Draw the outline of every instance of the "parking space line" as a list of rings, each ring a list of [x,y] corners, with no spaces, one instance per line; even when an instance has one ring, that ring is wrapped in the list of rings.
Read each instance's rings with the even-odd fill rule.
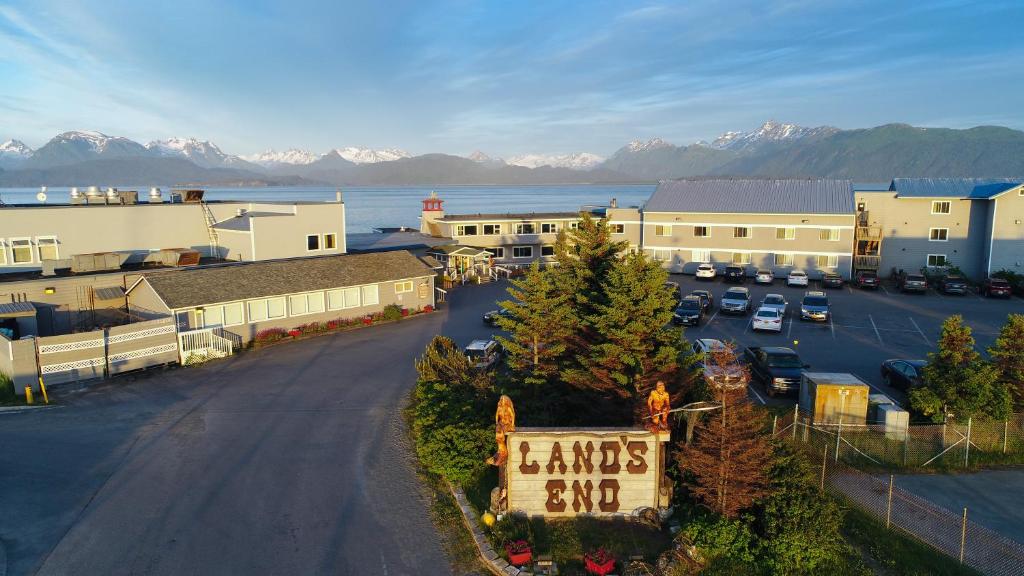
[[[880,344],[884,346],[884,341],[883,341],[879,331],[871,315],[869,313],[868,317],[875,332]]]
[[[887,396],[891,400],[898,406],[903,407],[897,400],[883,390],[876,386],[872,384],[866,379],[860,376],[856,373],[851,373],[856,377],[866,384],[872,389]]]
[[[753,315],[751,315],[744,329],[744,333],[750,332],[751,328],[753,319]]]
[[[926,343],[929,347],[931,344],[929,340],[925,334],[920,328],[914,320],[913,317],[908,317],[910,321],[914,327],[921,336]]]
[[[791,315],[789,318],[789,324],[787,330],[787,339],[791,339],[791,332],[794,321],[793,317]]]
[[[713,314],[711,318],[701,327],[701,331],[702,330],[713,322],[720,310],[716,310]]]
[[[883,283],[879,282],[879,286],[883,292],[885,292],[886,295],[891,295],[887,289],[885,287]]]
[[[833,320],[831,314],[829,316],[829,324],[833,339],[835,339],[835,328],[833,322]]]
[[[762,405],[766,405],[766,402],[760,394],[759,394],[754,386],[748,386],[748,388],[755,396]]]

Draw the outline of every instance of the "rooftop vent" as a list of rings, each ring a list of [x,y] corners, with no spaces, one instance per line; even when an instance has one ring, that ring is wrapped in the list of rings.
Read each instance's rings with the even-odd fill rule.
[[[163,203],[162,193],[159,187],[152,187],[149,191],[149,203]]]

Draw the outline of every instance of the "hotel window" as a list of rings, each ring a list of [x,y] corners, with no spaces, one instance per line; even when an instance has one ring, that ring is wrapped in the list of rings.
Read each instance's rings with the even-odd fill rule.
[[[950,214],[951,210],[951,201],[933,201],[931,205],[931,214]]]
[[[536,228],[534,223],[518,223],[515,227],[516,234],[523,235],[531,235],[536,233]]]
[[[315,234],[311,235],[307,235],[307,251],[316,251],[320,249],[320,236]]]
[[[483,224],[483,235],[501,235],[501,224]]]
[[[668,237],[672,236],[672,227],[669,225],[655,225],[655,235],[661,237]]]
[[[533,254],[533,250],[532,246],[513,246],[513,258],[532,258]]]
[[[691,258],[693,262],[702,263],[711,262],[711,254],[710,250],[692,250]]]
[[[710,237],[710,228],[707,226],[695,226],[693,232],[693,237]]]
[[[774,264],[777,266],[793,266],[795,261],[794,254],[774,254]]]
[[[750,252],[733,252],[732,255],[732,264],[750,264]]]
[[[943,267],[947,265],[947,260],[945,254],[929,254],[927,257],[927,267]]]
[[[929,237],[929,241],[944,242],[948,240],[948,228],[930,228]]]
[[[541,223],[541,232],[547,234],[552,234],[558,232],[558,223]]]
[[[783,240],[794,240],[796,235],[796,227],[782,227],[780,228],[776,228],[776,239]]]
[[[330,250],[337,248],[337,236],[335,233],[323,234],[323,248]]]
[[[837,228],[824,228],[820,230],[820,239],[827,241],[840,241],[840,230]]]
[[[4,241],[0,239],[0,265],[7,265],[7,258],[6,245]]]
[[[624,234],[624,224],[609,224],[609,228],[612,234]]]
[[[473,236],[477,235],[477,225],[458,225],[456,228],[456,236]]]
[[[750,238],[750,231],[748,227],[734,227],[734,238]]]
[[[30,263],[33,261],[32,256],[32,250],[31,241],[28,239],[11,239],[12,253],[12,260],[14,264],[26,263]]]
[[[816,258],[816,263],[818,268],[836,268],[838,265],[838,255],[818,255]]]
[[[376,305],[379,303],[379,294],[378,285],[375,284],[371,285],[361,286],[360,293],[362,300],[363,306]]]
[[[569,229],[575,230],[579,228],[579,223],[578,221],[574,221],[569,223]]]
[[[493,258],[498,259],[502,259],[505,257],[504,252],[504,247],[495,247],[493,248],[488,248],[484,249],[491,254]]]
[[[360,289],[356,287],[332,290],[327,292],[328,306],[328,310],[336,310],[348,308],[352,308],[360,306]]]
[[[291,316],[297,316],[307,314],[324,312],[324,294],[321,292],[312,293],[293,295],[289,297],[290,313]]]
[[[652,250],[651,253],[653,260],[659,262],[665,262],[670,260],[671,256],[671,251],[667,250]]]
[[[395,293],[398,294],[412,292],[414,289],[414,284],[411,280],[409,281],[396,282],[394,285],[395,287]]]
[[[554,251],[554,245],[542,245],[541,248],[541,256],[545,257],[549,257],[554,256],[555,252]]]

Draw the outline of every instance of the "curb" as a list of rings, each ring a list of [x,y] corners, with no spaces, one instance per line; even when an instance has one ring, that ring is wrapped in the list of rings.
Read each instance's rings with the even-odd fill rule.
[[[479,557],[485,566],[498,576],[533,576],[531,572],[519,569],[510,565],[500,557],[486,538],[476,518],[476,514],[469,504],[462,490],[455,487],[446,480],[447,485],[459,508],[465,524],[470,531],[477,548]]]
[[[0,414],[7,413],[15,413],[19,412],[60,407],[60,405],[48,404],[44,404],[40,405],[10,406],[0,407]],[[3,572],[0,570],[0,576],[3,576]],[[0,554],[0,559],[2,559],[2,554]],[[0,553],[2,553],[2,549],[0,549]]]

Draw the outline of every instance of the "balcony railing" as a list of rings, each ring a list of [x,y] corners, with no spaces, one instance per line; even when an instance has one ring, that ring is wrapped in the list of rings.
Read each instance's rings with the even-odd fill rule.
[[[856,228],[855,237],[858,240],[880,240],[882,236],[880,227],[865,227],[861,226]]]
[[[877,270],[880,266],[880,256],[856,255],[854,258],[854,266],[858,269],[873,269]]]

